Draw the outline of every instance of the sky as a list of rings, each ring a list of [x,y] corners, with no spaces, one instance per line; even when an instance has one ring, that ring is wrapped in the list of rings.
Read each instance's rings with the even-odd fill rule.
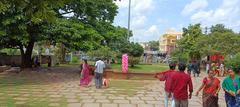
[[[201,23],[202,28],[209,27],[216,24],[224,24],[227,28],[231,28],[236,32],[240,32],[240,0],[131,0],[131,29],[133,32],[133,37],[129,40],[136,42],[145,42],[155,40],[159,40],[160,36],[169,29],[173,29],[177,31],[181,32],[183,27],[187,27],[190,24]],[[119,8],[118,13],[114,21],[114,25],[117,26],[127,27],[128,19],[128,0],[121,0],[115,2]]]

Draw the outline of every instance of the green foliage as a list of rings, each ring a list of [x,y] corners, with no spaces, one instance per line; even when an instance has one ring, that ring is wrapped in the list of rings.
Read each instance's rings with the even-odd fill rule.
[[[132,43],[134,42],[130,43],[127,43],[123,44],[123,45],[120,50],[122,53],[126,53],[130,56],[137,57],[139,57],[143,54],[144,50],[143,48],[140,44],[136,43]]]
[[[98,48],[102,45],[102,40],[112,38],[106,36],[105,31],[110,31],[106,33],[114,31],[115,27],[111,25],[115,16],[117,12],[117,7],[112,0],[103,0],[99,1],[91,0],[1,0],[0,3],[0,48],[17,48],[21,50],[21,54],[23,57],[23,62],[30,67],[31,57],[33,48],[35,42],[44,41],[49,41],[53,44],[60,43],[64,44],[68,49],[73,50],[79,50],[86,51]],[[66,14],[70,13],[74,13],[75,14],[71,17],[66,18]],[[22,50],[26,47],[26,51]]]
[[[233,33],[233,31],[231,29],[225,28],[226,27],[222,24],[216,24],[216,25],[211,27],[210,30],[211,33],[217,32],[220,33],[224,33],[229,32]]]
[[[190,59],[193,60],[197,60],[201,58],[200,51],[201,51],[198,46],[198,42],[199,40],[203,35],[202,33],[200,24],[197,24],[193,25],[189,25],[188,28],[183,28],[183,38],[178,41],[177,44],[177,45],[179,49],[185,51],[183,52],[188,52],[185,54],[188,54]]]
[[[235,72],[239,72],[240,68],[240,53],[237,53],[234,57],[227,59],[226,64],[228,67],[233,67],[233,69]]]
[[[149,43],[150,49],[154,51],[158,51],[159,49],[159,41],[149,41]]]
[[[102,47],[96,50],[92,50],[87,53],[91,58],[98,58],[99,57],[109,59],[117,57],[116,56],[116,52],[111,50],[110,48],[105,46],[106,47]]]
[[[71,63],[78,63],[79,62],[79,58],[77,56],[73,56],[72,59]]]
[[[71,13],[73,13],[75,14],[71,17],[81,20],[81,22],[92,24],[96,23],[97,22],[108,22],[112,23],[117,13],[117,8],[118,8],[116,4],[111,0],[75,0],[68,0],[68,1],[63,8],[60,9],[62,10],[60,14],[63,15]],[[98,28],[97,26],[96,29]]]
[[[20,55],[20,51],[18,49],[14,49],[8,48],[10,49],[5,48],[5,49],[0,50],[0,52],[5,53],[8,55]]]
[[[215,51],[221,52],[223,55],[228,56],[233,55],[238,52],[240,51],[240,46],[239,48],[240,42],[240,35],[235,33],[228,29],[221,28],[221,30],[216,30],[216,27],[214,27],[215,31],[211,33],[204,37],[199,40],[198,45],[199,49],[202,49],[202,52],[203,54],[206,53],[209,55],[214,54]],[[226,32],[223,32],[224,31]]]
[[[200,24],[195,24],[197,25],[191,25],[187,28],[183,28],[184,34],[183,32],[183,37],[179,42],[178,40],[177,49],[179,50],[183,49],[184,52],[188,52],[187,53],[191,59],[198,59],[202,57],[202,56],[206,56],[214,54],[217,52],[219,52],[228,58],[229,57],[234,55],[238,52],[240,51],[240,35],[236,33],[235,33],[230,29],[225,28],[224,25],[220,24],[218,24],[214,26],[212,26],[210,30],[211,31],[209,34],[205,35],[202,34]],[[180,53],[178,54],[173,54],[174,57],[178,57]]]
[[[139,64],[140,60],[140,57],[136,57],[130,56],[128,61],[130,66],[133,67],[135,67],[133,66]]]
[[[182,62],[186,63],[190,60],[189,57],[188,53],[186,52],[184,52],[178,49],[175,49],[171,54],[172,57],[171,58],[172,62]]]
[[[85,51],[92,50],[92,49],[100,47],[101,40],[105,39],[96,31],[95,31],[93,27],[87,24],[84,24],[76,20],[70,19],[57,19],[58,23],[54,23],[54,24],[48,26],[44,26],[45,32],[47,33],[45,33],[49,39],[50,40],[54,43],[62,43],[68,48],[74,50],[80,50]]]

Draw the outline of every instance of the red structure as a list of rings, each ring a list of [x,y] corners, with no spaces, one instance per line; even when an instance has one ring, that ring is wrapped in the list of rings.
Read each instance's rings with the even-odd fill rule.
[[[224,61],[224,56],[222,55],[220,54],[222,53],[216,52],[214,55],[210,56],[210,60],[214,62]]]

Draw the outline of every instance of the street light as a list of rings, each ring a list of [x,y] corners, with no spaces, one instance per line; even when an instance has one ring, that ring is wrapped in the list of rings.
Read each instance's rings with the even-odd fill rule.
[[[130,18],[131,14],[131,0],[129,0],[128,14],[128,34],[126,38],[128,42],[129,41],[130,33],[130,24],[131,16]],[[120,0],[113,0],[116,1],[122,1]]]
[[[128,40],[130,36],[130,21],[131,17],[130,19],[131,13],[131,0],[129,0],[129,5],[128,9],[129,7],[128,12],[128,35],[127,40],[130,41]]]

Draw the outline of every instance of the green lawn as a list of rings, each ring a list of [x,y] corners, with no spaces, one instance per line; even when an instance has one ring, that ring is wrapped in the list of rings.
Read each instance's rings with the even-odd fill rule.
[[[149,73],[154,73],[163,71],[168,69],[168,65],[164,64],[155,64],[149,65],[151,64],[147,65],[149,64],[138,64],[140,65],[135,65],[135,67],[131,68],[133,67],[129,67],[129,72],[134,72]],[[112,64],[111,67],[119,72],[121,72],[121,64]]]

